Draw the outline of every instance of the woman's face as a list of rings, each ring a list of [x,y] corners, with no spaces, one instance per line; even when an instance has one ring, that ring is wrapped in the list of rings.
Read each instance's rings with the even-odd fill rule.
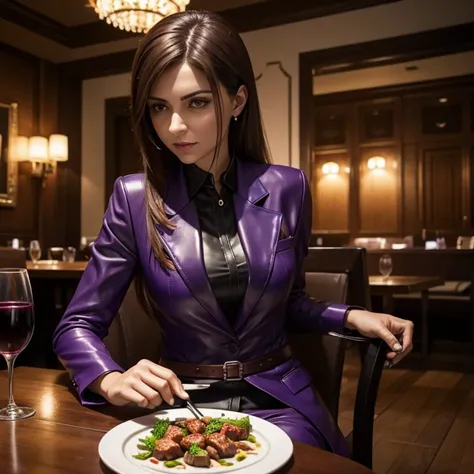
[[[215,110],[215,105],[209,82],[203,72],[184,63],[168,69],[156,80],[151,89],[148,105],[152,122],[155,130],[163,144],[185,164],[195,164],[206,170],[210,170],[216,146],[217,130],[217,122]],[[230,97],[226,90],[220,86],[223,107],[221,119],[222,127],[221,145],[218,155],[218,163],[228,162],[228,129],[231,120],[240,113],[245,104],[246,94],[245,87],[241,88],[235,97]]]

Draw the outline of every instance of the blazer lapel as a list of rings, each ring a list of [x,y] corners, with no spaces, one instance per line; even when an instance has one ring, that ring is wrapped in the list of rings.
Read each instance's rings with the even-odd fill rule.
[[[245,174],[241,163],[237,160],[238,180],[238,191],[234,196],[234,203],[239,236],[247,258],[249,281],[245,297],[236,321],[235,330],[239,330],[251,314],[264,291],[270,276],[274,261],[274,250],[279,237],[281,222],[281,214],[264,208],[260,204],[268,196],[268,192],[259,179],[257,173],[248,173],[247,170],[258,169],[250,163],[244,165],[246,172]]]
[[[199,218],[195,206],[189,199],[182,167],[180,168],[173,180],[175,184],[170,189],[164,201],[165,209],[170,221],[176,227],[171,230],[159,225],[157,226],[160,233],[162,242],[175,266],[176,270],[196,299],[227,331],[232,331],[231,326],[219,306],[210,285],[204,263],[200,234]]]

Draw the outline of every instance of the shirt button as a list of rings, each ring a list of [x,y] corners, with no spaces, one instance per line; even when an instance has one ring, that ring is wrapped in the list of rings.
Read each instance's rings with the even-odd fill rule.
[[[221,198],[218,202],[218,204],[221,208],[224,204],[224,202]]]

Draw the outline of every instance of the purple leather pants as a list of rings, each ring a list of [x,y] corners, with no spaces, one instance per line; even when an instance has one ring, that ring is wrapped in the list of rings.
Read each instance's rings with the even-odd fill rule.
[[[282,409],[258,410],[249,410],[244,413],[261,418],[274,424],[280,428],[292,439],[327,451],[331,451],[323,436],[319,432],[305,417],[292,408],[280,408]]]

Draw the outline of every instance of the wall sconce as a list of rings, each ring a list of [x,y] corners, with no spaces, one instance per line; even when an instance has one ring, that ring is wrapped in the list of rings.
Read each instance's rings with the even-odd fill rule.
[[[323,164],[322,169],[322,173],[326,175],[334,175],[339,173],[339,166],[337,163],[333,162],[327,162]]]
[[[375,156],[373,157],[372,157],[368,160],[367,165],[370,170],[381,169],[385,169],[386,165],[386,161],[384,157],[379,156]]]
[[[18,162],[28,161],[32,163],[31,177],[41,178],[44,187],[47,175],[53,173],[56,167],[57,162],[64,162],[68,161],[68,136],[57,134],[52,134],[49,138],[38,136],[27,137],[21,136],[14,137],[12,159]]]

